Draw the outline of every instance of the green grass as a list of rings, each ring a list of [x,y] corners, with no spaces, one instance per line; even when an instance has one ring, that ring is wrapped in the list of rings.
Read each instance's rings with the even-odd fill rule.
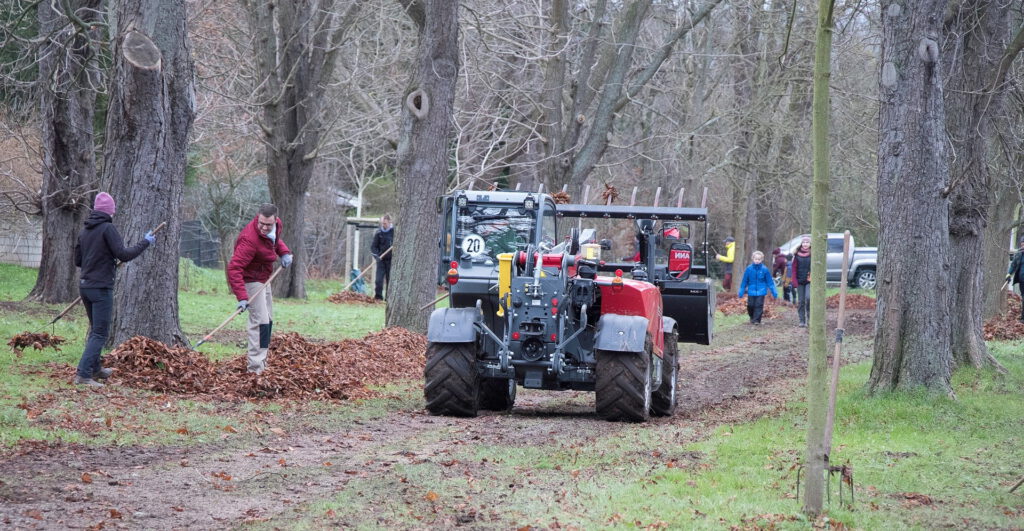
[[[35,284],[36,269],[0,264],[0,274],[5,280],[0,287],[0,300],[17,302],[17,309],[0,309],[0,337],[9,338],[26,331],[45,331],[68,339],[59,351],[26,349],[20,357],[6,349],[0,350],[0,446],[9,446],[21,440],[60,440],[101,445],[118,444],[200,444],[225,435],[218,427],[240,421],[248,423],[257,412],[272,412],[280,406],[274,404],[246,405],[235,407],[212,406],[203,401],[173,400],[173,407],[154,408],[146,402],[153,394],[129,389],[105,390],[102,395],[75,388],[67,381],[47,377],[53,371],[43,365],[50,363],[77,366],[89,325],[81,304],[51,327],[46,325],[66,304],[49,305],[21,302]],[[383,327],[383,306],[341,305],[327,302],[326,298],[341,288],[340,281],[307,280],[307,300],[275,300],[275,333],[296,332],[308,338],[332,341],[363,336]],[[235,298],[227,287],[223,271],[195,267],[189,260],[182,260],[179,278],[179,313],[182,329],[194,343],[221,323],[235,308]],[[200,349],[212,359],[221,360],[244,355],[245,316],[240,316]],[[380,404],[363,409],[354,406],[327,408],[315,423],[343,422],[355,418],[371,418],[384,414],[389,400],[381,399],[362,404]],[[112,392],[117,403],[117,418],[107,427],[104,407]],[[20,404],[45,406],[44,412],[30,419]]]

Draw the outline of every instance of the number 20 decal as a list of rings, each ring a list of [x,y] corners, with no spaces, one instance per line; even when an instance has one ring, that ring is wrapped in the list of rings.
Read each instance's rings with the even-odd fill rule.
[[[482,237],[475,234],[471,234],[463,239],[462,245],[462,249],[464,253],[472,256],[476,256],[484,252],[484,241]]]

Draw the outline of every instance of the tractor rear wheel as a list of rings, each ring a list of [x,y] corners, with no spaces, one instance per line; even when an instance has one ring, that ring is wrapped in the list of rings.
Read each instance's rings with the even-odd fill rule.
[[[662,383],[653,393],[652,398],[652,413],[659,416],[671,416],[675,411],[677,404],[678,349],[678,335],[676,331],[664,334],[664,349],[661,367],[662,371]]]
[[[606,420],[617,421],[645,422],[649,419],[651,406],[651,341],[648,336],[644,351],[638,352],[596,351],[596,407],[598,415]]]
[[[476,353],[473,343],[429,343],[426,352],[426,365],[424,370],[425,382],[424,394],[428,411],[433,414],[472,417],[476,416],[479,408],[480,379],[476,369]]]
[[[516,383],[515,379],[482,379],[480,386],[480,396],[479,403],[481,409],[496,411],[506,411],[512,409],[516,396]]]

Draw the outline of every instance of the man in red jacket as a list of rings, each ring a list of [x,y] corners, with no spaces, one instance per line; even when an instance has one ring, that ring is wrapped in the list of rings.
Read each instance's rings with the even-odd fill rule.
[[[280,257],[282,267],[289,267],[293,261],[291,251],[280,238],[282,223],[277,216],[278,211],[275,205],[265,204],[260,207],[258,215],[242,229],[236,241],[233,255],[227,267],[228,282],[238,301],[238,309],[249,310],[248,329],[248,372],[259,374],[266,368],[267,351],[270,343],[272,324],[272,291],[270,286],[254,297],[251,296],[267,282],[272,272],[275,261]]]

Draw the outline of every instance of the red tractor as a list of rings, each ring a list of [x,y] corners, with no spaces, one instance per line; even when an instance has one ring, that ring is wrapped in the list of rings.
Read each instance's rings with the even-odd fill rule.
[[[439,200],[441,224],[439,282],[450,290],[449,307],[435,310],[429,320],[425,394],[430,413],[474,417],[480,409],[511,410],[518,387],[557,390],[595,391],[597,413],[606,420],[646,421],[650,415],[671,416],[677,404],[678,342],[711,343],[715,294],[707,277],[707,220],[706,209],[556,204],[549,195],[523,192],[458,191]],[[596,241],[590,229],[581,232],[574,226],[560,242],[558,224],[566,219],[632,219],[636,224],[637,257],[618,263],[601,260],[601,251],[610,245]],[[696,257],[689,239],[692,223],[703,224],[701,251]]]

